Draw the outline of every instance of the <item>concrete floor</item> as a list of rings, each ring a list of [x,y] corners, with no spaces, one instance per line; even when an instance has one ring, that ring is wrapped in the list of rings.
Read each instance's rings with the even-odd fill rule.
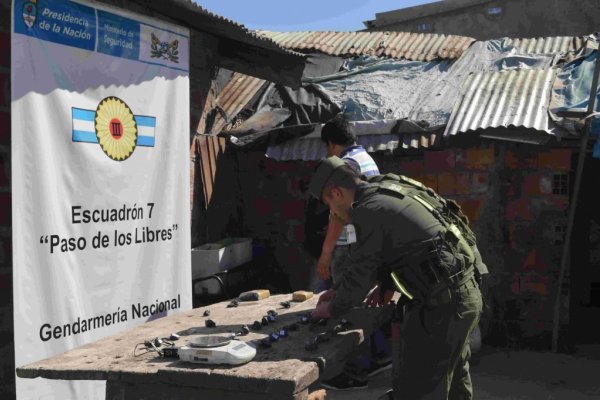
[[[548,352],[520,351],[509,351],[501,349],[483,347],[477,364],[472,366],[472,375],[474,383],[474,398],[478,400],[580,400],[600,399],[600,345],[580,346],[575,354],[555,354]],[[370,380],[368,389],[353,391],[327,391],[327,400],[345,400],[376,399],[391,386],[391,371],[386,371]]]

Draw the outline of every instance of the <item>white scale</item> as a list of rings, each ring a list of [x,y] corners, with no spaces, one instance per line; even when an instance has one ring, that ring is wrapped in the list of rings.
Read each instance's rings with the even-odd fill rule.
[[[252,360],[256,354],[256,349],[243,341],[235,340],[228,336],[201,336],[193,339],[185,346],[179,348],[178,353],[180,360],[188,362],[206,364],[224,364],[237,365],[246,363]]]

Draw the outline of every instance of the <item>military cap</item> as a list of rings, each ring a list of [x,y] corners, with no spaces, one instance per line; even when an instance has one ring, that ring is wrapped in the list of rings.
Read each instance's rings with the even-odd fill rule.
[[[336,156],[331,156],[320,161],[309,183],[309,193],[317,199],[320,200],[322,196],[323,189],[337,168],[346,165],[342,159]]]

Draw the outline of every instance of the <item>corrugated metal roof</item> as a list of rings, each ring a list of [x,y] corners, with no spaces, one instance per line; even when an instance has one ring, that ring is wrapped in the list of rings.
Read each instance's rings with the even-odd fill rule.
[[[442,123],[446,125],[451,110],[464,96],[459,96],[457,86],[463,84],[463,76],[474,70],[489,68],[490,63],[494,64],[496,59],[482,51],[487,49],[486,42],[476,42],[461,59],[453,63],[451,74],[457,74],[456,78],[449,76],[443,79],[444,83],[431,93],[431,100],[427,96],[419,98],[422,100],[418,108],[419,114],[412,115],[413,120],[428,120],[428,115],[439,111],[439,101],[451,100],[447,107],[446,118]],[[238,73],[234,73],[231,79],[224,87],[219,95],[217,100],[228,120],[233,119],[266,84],[263,80]],[[228,124],[221,114],[217,113],[211,132],[217,135]],[[483,62],[474,56],[482,53]],[[417,142],[421,141],[420,137],[411,139]],[[471,76],[466,80],[471,81],[475,76]],[[407,146],[415,148],[428,146]],[[428,70],[428,74],[432,74],[434,70]],[[432,80],[439,79],[431,75]],[[545,71],[550,66],[543,66]],[[407,84],[412,81],[408,79]],[[451,82],[456,79],[455,83]],[[412,100],[408,103],[412,104]]]
[[[413,133],[415,134],[385,134],[365,135],[357,136],[357,142],[361,145],[369,152],[389,151],[390,152],[401,148],[406,150],[433,147],[437,138],[435,134]],[[281,161],[298,160],[302,160],[306,161],[317,160],[326,157],[326,147],[319,137],[314,137],[315,135],[311,133],[310,137],[305,137],[291,140],[281,144],[268,147],[266,153],[268,157]]]
[[[323,142],[318,138],[311,138],[309,139],[294,139],[281,144],[268,147],[265,153],[267,157],[280,161],[299,160],[306,160],[304,161],[317,160],[326,157],[327,150]]]
[[[217,114],[211,129],[213,135],[220,133],[223,129],[249,102],[265,84],[264,80],[235,72],[229,82],[222,89],[217,98],[217,103],[227,118],[227,121],[221,113]]]
[[[323,31],[281,32],[257,31],[258,34],[272,39],[282,47],[299,51],[317,51],[336,56],[370,55],[394,58],[405,58],[410,60],[429,61],[437,58],[450,59],[456,59],[468,48],[475,39],[469,37],[450,35],[428,34],[400,32],[337,32]]]
[[[556,71],[552,69],[543,70],[515,70],[472,74],[466,80],[461,91],[461,100],[457,102],[453,110],[444,135],[455,135],[459,132],[465,132],[478,129],[514,126],[530,128],[550,133],[548,126],[548,110],[552,86]]]
[[[559,37],[524,38],[507,38],[504,44],[513,46],[523,53],[532,54],[551,54],[571,52],[579,50],[584,45],[585,41],[584,37],[563,36]]]

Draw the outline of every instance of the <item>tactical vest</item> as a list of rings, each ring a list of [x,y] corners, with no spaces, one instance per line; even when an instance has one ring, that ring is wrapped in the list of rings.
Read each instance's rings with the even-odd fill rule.
[[[377,184],[380,191],[399,198],[408,197],[418,202],[432,214],[444,228],[439,237],[423,243],[424,246],[433,246],[433,254],[437,250],[436,245],[443,242],[444,248],[452,252],[458,264],[455,271],[448,271],[429,262],[427,258],[407,261],[406,265],[399,269],[391,272],[393,282],[397,289],[410,299],[415,296],[426,298],[436,298],[438,303],[443,303],[451,299],[451,287],[473,276],[474,270],[478,261],[475,236],[468,224],[468,219],[455,201],[443,198],[434,191],[421,183],[408,177],[396,175],[391,173],[368,178],[368,182]]]

